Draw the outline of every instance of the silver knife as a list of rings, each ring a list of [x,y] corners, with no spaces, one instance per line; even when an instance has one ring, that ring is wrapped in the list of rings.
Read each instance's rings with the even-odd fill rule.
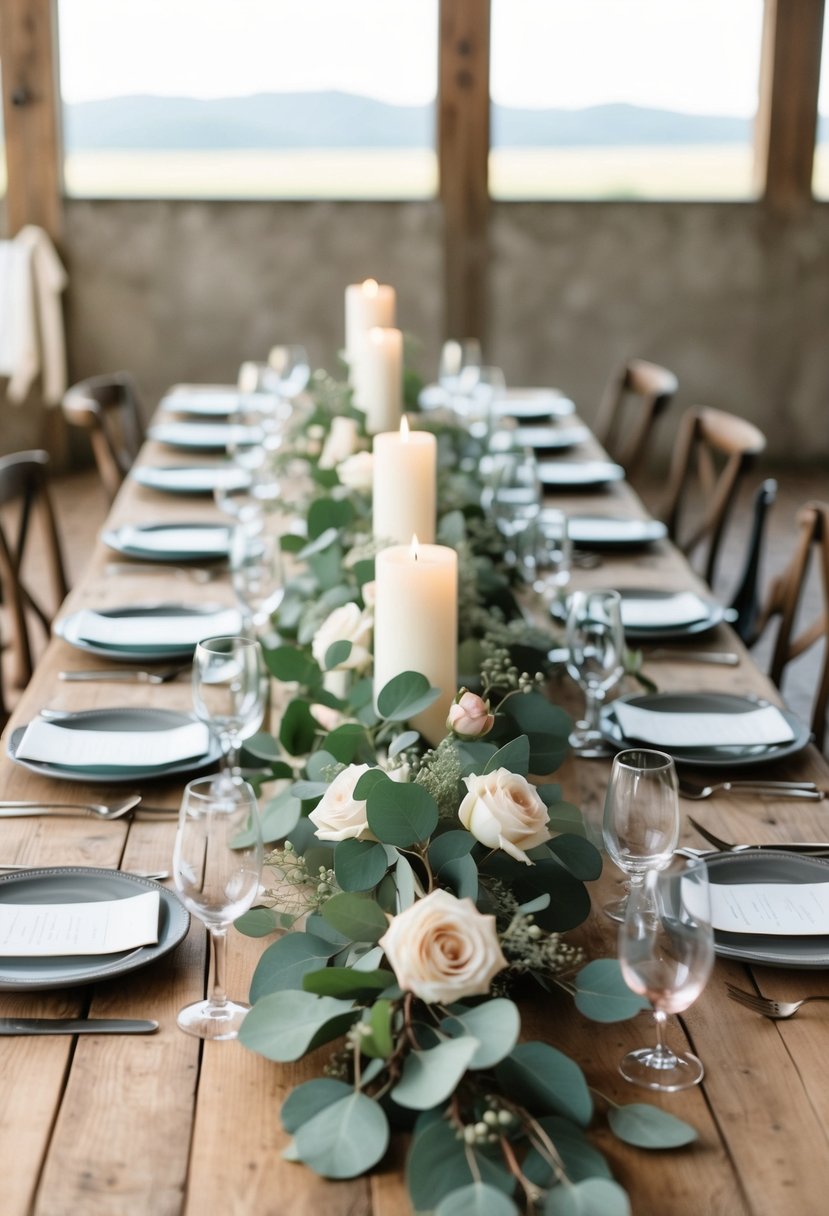
[[[151,683],[157,681],[153,679],[153,674],[142,670],[136,671],[126,669],[122,670],[89,670],[63,671],[59,672],[59,680],[66,682],[74,682],[99,681]]]
[[[698,651],[662,648],[645,652],[645,660],[669,660],[729,666],[737,666],[740,662],[740,655],[730,652]]]
[[[99,1018],[17,1018],[5,1017],[0,1019],[0,1036],[75,1034],[109,1034],[114,1033],[137,1034],[151,1034],[158,1030],[159,1025],[156,1021],[137,1019]]]

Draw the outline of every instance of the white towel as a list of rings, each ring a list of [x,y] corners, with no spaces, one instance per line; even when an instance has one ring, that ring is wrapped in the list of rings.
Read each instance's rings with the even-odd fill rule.
[[[46,232],[29,224],[12,241],[0,242],[0,375],[9,377],[8,399],[16,403],[24,401],[36,377],[41,373],[43,398],[47,404],[59,404],[67,386],[65,340],[60,296],[67,284],[66,272]]]

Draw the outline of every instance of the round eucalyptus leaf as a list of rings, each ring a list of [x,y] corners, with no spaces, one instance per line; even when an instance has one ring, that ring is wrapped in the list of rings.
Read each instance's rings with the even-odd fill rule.
[[[284,1129],[292,1135],[302,1124],[332,1103],[352,1093],[352,1087],[341,1081],[331,1078],[318,1078],[306,1082],[293,1089],[281,1107],[280,1115]]]
[[[405,1058],[401,1079],[391,1092],[392,1099],[400,1105],[417,1110],[425,1110],[438,1105],[452,1094],[479,1046],[478,1040],[465,1036],[460,1038],[442,1042],[438,1046],[422,1051],[411,1051]]]
[[[279,914],[273,908],[256,907],[245,913],[234,922],[234,928],[246,936],[257,938],[265,936],[273,932],[280,926],[277,918]]]
[[[389,747],[388,752],[389,757],[393,758],[400,754],[401,752],[414,745],[420,738],[419,732],[414,730],[407,730],[398,735]]]
[[[697,1140],[697,1132],[692,1126],[669,1113],[644,1103],[638,1103],[617,1107],[609,1107],[608,1122],[615,1135],[626,1143],[645,1149],[665,1149],[681,1147]]]
[[[592,1116],[593,1106],[591,1095],[582,1071],[574,1061],[556,1049],[544,1043],[535,1041],[519,1044],[496,1068],[496,1075],[503,1091],[527,1107],[532,1113],[565,1115],[581,1126],[587,1126]]]
[[[403,848],[428,838],[436,827],[439,816],[438,807],[433,797],[422,785],[388,781],[374,786],[369,793],[367,800],[367,819],[372,832],[381,842]]]
[[[321,914],[325,921],[352,941],[367,942],[376,942],[386,931],[389,923],[385,913],[376,901],[356,893],[344,892],[334,896],[323,905]]]
[[[546,1116],[539,1119],[539,1124],[552,1142],[563,1163],[566,1174],[570,1182],[578,1182],[595,1177],[612,1179],[612,1174],[605,1158],[586,1138],[582,1130],[569,1120],[558,1116]],[[545,1189],[551,1187],[556,1181],[556,1173],[549,1161],[535,1147],[531,1147],[522,1163],[522,1169],[527,1178],[536,1185]]]
[[[388,970],[360,971],[351,966],[341,966],[317,969],[306,974],[303,980],[303,990],[322,995],[354,1000],[371,1000],[395,982],[394,974]]]
[[[269,1059],[279,1062],[289,1062],[299,1059],[310,1048],[337,1037],[350,1026],[359,1014],[350,1001],[342,1001],[329,997],[321,997],[302,991],[288,990],[273,993],[260,998],[246,1016],[239,1033],[239,1040],[245,1046]]]
[[[448,862],[467,855],[471,852],[477,842],[470,832],[463,830],[457,829],[442,833],[434,838],[429,845],[428,855],[433,872],[438,873],[443,865]]]
[[[428,1120],[418,1121],[406,1164],[406,1182],[413,1209],[417,1212],[430,1212],[451,1192],[477,1181],[485,1183],[508,1195],[514,1194],[516,1182],[501,1160],[496,1161],[477,1149],[464,1144],[446,1120],[429,1112]],[[470,1158],[474,1162],[475,1173],[470,1165]]]
[[[627,1194],[615,1181],[605,1179],[594,1178],[570,1185],[559,1185],[549,1192],[545,1201],[544,1216],[631,1216],[631,1209]]]
[[[467,1034],[478,1040],[479,1046],[467,1064],[470,1069],[484,1069],[495,1065],[510,1053],[517,1042],[521,1024],[518,1008],[513,1002],[504,998],[496,998],[457,1013],[443,1021],[441,1028],[455,1039]]]
[[[526,735],[521,735],[502,746],[488,761],[484,769],[485,775],[501,768],[505,768],[512,772],[527,777],[529,771],[530,751],[530,743]]]
[[[302,811],[301,802],[292,796],[288,790],[284,790],[279,794],[265,803],[261,815],[261,823],[263,839],[268,842],[284,839],[297,825],[300,819]]]
[[[387,1118],[380,1105],[359,1092],[352,1092],[319,1112],[296,1130],[295,1141],[298,1157],[317,1173],[327,1178],[342,1179],[355,1177],[376,1165],[385,1153],[389,1139],[389,1127]]]
[[[482,1182],[477,1182],[452,1192],[440,1201],[434,1212],[434,1216],[517,1216],[518,1210],[512,1200],[502,1192]]]
[[[388,867],[389,863],[383,846],[377,842],[346,839],[337,844],[334,851],[334,869],[337,882],[343,891],[358,892],[370,890],[378,884]]]
[[[643,1009],[649,1008],[649,1002],[629,989],[624,981],[618,961],[614,959],[595,959],[579,971],[574,980],[576,991],[574,999],[576,1006],[581,1013],[595,1021],[608,1023],[625,1020],[634,1016]]]
[[[309,932],[291,932],[271,944],[262,955],[252,977],[249,999],[253,1002],[270,993],[292,989],[302,989],[304,976],[310,971],[325,967],[328,960],[339,947]]]
[[[324,666],[325,670],[329,671],[338,667],[348,659],[352,651],[353,643],[347,639],[339,639],[330,645],[325,653]]]
[[[583,881],[593,881],[599,878],[602,871],[602,858],[597,848],[582,836],[566,833],[557,836],[549,842],[548,847],[567,868],[573,876]]]
[[[440,696],[440,690],[430,686],[428,679],[418,672],[405,671],[392,678],[380,691],[377,697],[377,709],[382,718],[392,721],[404,721],[425,709]]]

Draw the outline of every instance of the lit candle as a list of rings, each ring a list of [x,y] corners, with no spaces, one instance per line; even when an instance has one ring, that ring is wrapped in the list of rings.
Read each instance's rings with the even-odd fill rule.
[[[407,418],[403,416],[398,432],[387,432],[375,435],[373,442],[373,496],[372,515],[374,536],[381,540],[405,543],[414,535],[427,544],[434,543],[436,526],[436,481],[437,443],[434,434],[423,431],[410,432]]]
[[[366,430],[371,434],[397,428],[401,420],[403,408],[403,350],[402,331],[391,328],[371,328],[361,346],[356,363],[352,365],[355,405],[366,413]]]
[[[374,643],[374,698],[393,677],[405,671],[419,672],[427,678],[431,685],[440,689],[441,695],[433,704],[412,719],[412,725],[434,746],[446,735],[446,721],[450,706],[456,694],[457,670],[457,553],[445,546],[419,544],[414,537],[410,545],[389,547],[377,553]]]
[[[350,368],[354,367],[362,345],[370,329],[376,327],[388,328],[395,326],[396,292],[391,286],[378,284],[375,279],[367,279],[362,283],[347,286],[345,293],[345,356]]]

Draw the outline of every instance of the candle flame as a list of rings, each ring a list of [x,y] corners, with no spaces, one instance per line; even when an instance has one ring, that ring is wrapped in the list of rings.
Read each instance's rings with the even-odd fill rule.
[[[362,285],[363,293],[368,296],[375,297],[377,296],[379,290],[379,286],[376,280],[370,278],[364,281]]]
[[[399,435],[402,442],[408,442],[410,435],[410,429],[406,415],[403,415],[401,419]]]
[[[419,542],[416,534],[413,534],[411,542],[411,547],[410,551],[413,560],[418,561],[418,550]]]

